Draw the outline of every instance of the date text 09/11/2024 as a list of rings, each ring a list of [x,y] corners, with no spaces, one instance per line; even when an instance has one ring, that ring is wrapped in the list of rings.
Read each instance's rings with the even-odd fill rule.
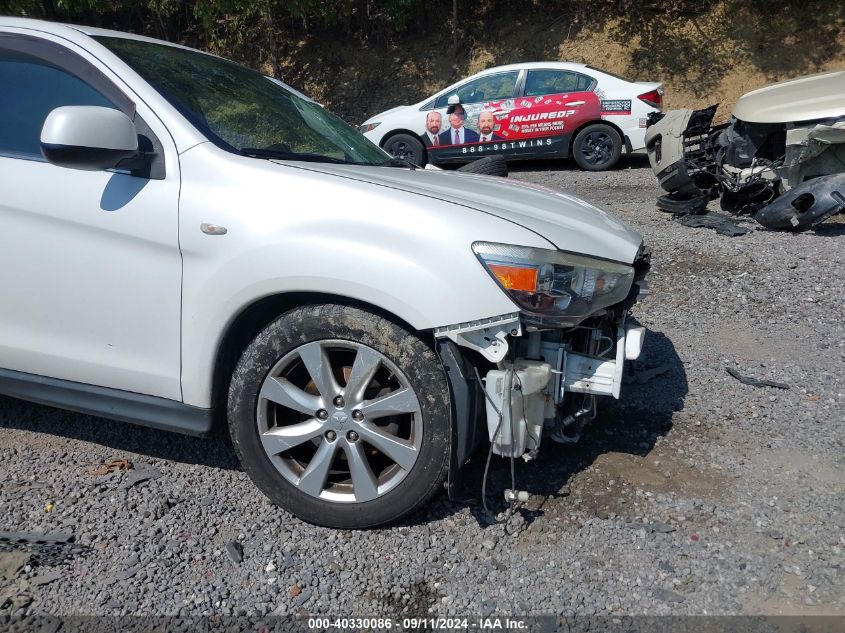
[[[369,630],[382,631],[395,630],[437,630],[441,631],[452,630],[477,630],[482,631],[505,630],[528,630],[528,622],[524,619],[505,617],[447,618],[429,617],[406,617],[399,619],[384,617],[358,618],[317,618],[308,618],[308,628],[316,630],[358,630],[362,628]]]

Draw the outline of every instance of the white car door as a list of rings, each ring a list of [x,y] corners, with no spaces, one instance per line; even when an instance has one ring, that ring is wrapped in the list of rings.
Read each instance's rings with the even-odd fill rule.
[[[431,109],[440,113],[442,124],[440,133],[451,132],[450,118],[447,112],[449,104],[448,100],[453,95],[457,95],[459,101],[466,111],[464,126],[477,133],[477,117],[483,106],[487,102],[513,99],[520,79],[520,70],[510,70],[512,71],[497,72],[478,77],[444,91],[433,100]],[[428,112],[424,110],[420,120],[424,122]]]
[[[0,33],[0,284],[0,370],[31,374],[180,400],[180,318],[181,262],[178,240],[179,165],[175,147],[161,122],[107,69],[81,49],[52,36]],[[139,145],[156,152],[151,168],[142,176],[116,171],[85,171],[54,166],[42,158],[39,142],[41,126],[50,110],[64,105],[94,105],[118,108],[134,119],[139,132]]]

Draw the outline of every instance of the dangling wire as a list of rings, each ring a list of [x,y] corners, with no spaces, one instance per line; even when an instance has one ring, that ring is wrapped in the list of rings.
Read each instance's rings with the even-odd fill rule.
[[[516,491],[515,478],[515,460],[514,453],[515,435],[512,404],[513,383],[516,376],[514,368],[515,364],[514,353],[513,347],[511,347],[511,367],[508,375],[507,388],[507,397],[508,401],[507,408],[509,415],[510,433],[510,452],[511,491],[514,495]],[[505,519],[505,523],[515,511],[515,499],[510,499],[510,511]]]
[[[493,516],[487,505],[487,497],[486,490],[489,468],[491,461],[495,439],[499,435],[503,422],[503,413],[498,408],[487,391],[479,373],[477,366],[473,365],[477,380],[486,398],[498,415],[498,423],[489,447],[482,482],[482,503],[485,511],[489,516]]]

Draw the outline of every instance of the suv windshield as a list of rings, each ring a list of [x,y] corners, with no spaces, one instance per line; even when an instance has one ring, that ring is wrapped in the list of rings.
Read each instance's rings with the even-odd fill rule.
[[[370,165],[384,165],[390,161],[389,156],[340,119],[317,104],[301,98],[259,73],[224,59],[178,47],[118,37],[95,37],[98,41],[110,49],[150,84],[211,141],[225,150],[252,157]]]

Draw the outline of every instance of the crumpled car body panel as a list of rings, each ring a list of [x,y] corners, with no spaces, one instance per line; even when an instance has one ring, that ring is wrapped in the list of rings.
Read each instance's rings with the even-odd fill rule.
[[[733,115],[740,120],[756,123],[789,123],[797,121],[810,121],[842,116],[843,102],[845,95],[845,70],[841,70],[800,77],[760,88],[743,95],[734,106]]]
[[[658,208],[674,213],[699,213],[705,210],[705,201],[720,198],[722,210],[751,215],[768,229],[798,231],[810,228],[845,209],[845,178],[827,176],[845,174],[845,70],[786,82],[755,91],[741,98],[729,123],[711,127],[717,105],[701,110],[674,110],[650,117],[645,139],[650,163],[661,187],[669,193],[658,198]],[[776,120],[774,104],[782,116],[794,114],[797,118],[785,121]],[[807,115],[823,113],[827,118],[808,120]],[[828,97],[838,93],[836,104]]]

